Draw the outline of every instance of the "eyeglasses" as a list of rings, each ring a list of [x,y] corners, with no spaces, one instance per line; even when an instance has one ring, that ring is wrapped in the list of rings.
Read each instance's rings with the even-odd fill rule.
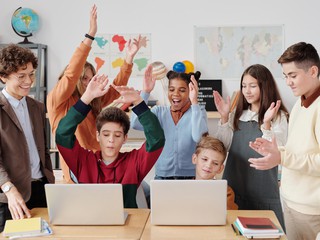
[[[18,83],[23,83],[27,82],[28,76],[29,78],[32,82],[35,80],[36,76],[36,72],[34,71],[28,74],[23,73],[15,75],[16,74],[12,74],[12,76],[13,76],[20,82]]]

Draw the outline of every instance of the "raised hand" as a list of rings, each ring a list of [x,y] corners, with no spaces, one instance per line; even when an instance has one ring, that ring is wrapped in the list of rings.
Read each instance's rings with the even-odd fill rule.
[[[88,34],[93,37],[96,35],[97,29],[97,6],[94,4],[92,7],[90,15],[90,26]]]
[[[151,64],[149,65],[148,65],[146,69],[144,74],[143,85],[143,91],[147,93],[149,93],[153,90],[155,86],[156,80],[155,76],[152,75],[152,72],[153,68]]]
[[[198,84],[194,76],[195,75],[191,75],[191,79],[190,77],[191,82],[189,84],[189,98],[191,102],[191,104],[198,104]]]
[[[258,153],[262,155],[264,157],[258,158],[249,158],[250,166],[258,170],[267,170],[273,168],[281,163],[281,157],[280,152],[277,145],[276,139],[277,138],[273,137],[271,142],[267,140],[262,138],[258,138],[253,142],[249,142],[249,146]]]
[[[131,38],[128,42],[127,46],[126,55],[126,61],[128,64],[132,64],[133,59],[136,54],[141,47],[141,41],[142,39],[140,34],[136,40],[135,37],[132,41]]]
[[[217,109],[221,116],[221,122],[222,124],[227,122],[229,117],[229,114],[231,106],[230,101],[230,97],[228,96],[226,101],[224,100],[218,91],[213,91],[214,102]]]
[[[81,97],[81,100],[86,104],[88,104],[95,98],[103,96],[107,92],[109,88],[107,87],[108,81],[109,81],[107,76],[103,75],[95,75],[88,84],[86,89],[84,93]]]
[[[276,116],[281,105],[281,100],[277,100],[276,105],[273,101],[270,106],[265,113],[264,116],[263,122],[264,122],[266,128],[270,130],[271,122]]]
[[[112,85],[113,88],[117,91],[118,91],[121,96],[121,97],[115,100],[114,99],[114,103],[133,103],[134,105],[138,105],[139,103],[143,101],[143,100],[138,91],[131,87],[125,86],[120,86]]]

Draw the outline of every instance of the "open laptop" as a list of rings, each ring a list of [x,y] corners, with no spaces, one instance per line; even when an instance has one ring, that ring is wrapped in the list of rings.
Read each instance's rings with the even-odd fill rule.
[[[227,205],[227,180],[151,180],[150,183],[151,205],[151,224],[158,225],[226,225]]]
[[[46,184],[45,187],[46,196],[49,218],[50,223],[54,225],[124,225],[127,215],[124,211],[123,203],[122,184]]]

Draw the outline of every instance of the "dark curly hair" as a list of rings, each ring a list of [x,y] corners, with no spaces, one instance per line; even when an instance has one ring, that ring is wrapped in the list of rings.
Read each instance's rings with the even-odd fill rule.
[[[31,50],[23,47],[21,47],[15,44],[11,44],[0,50],[0,78],[5,77],[5,78],[9,76],[11,74],[19,71],[20,68],[24,68],[26,67],[28,63],[31,63],[35,70],[38,66],[38,60],[37,58]]]
[[[193,74],[197,82],[198,81],[199,81],[201,75],[202,74],[198,71],[194,73],[192,72],[188,73],[176,72],[171,70],[167,73],[167,77],[169,81],[173,79],[179,79],[185,81],[187,85],[191,82],[191,77]]]
[[[130,121],[128,116],[124,111],[119,108],[115,107],[108,107],[104,109],[103,109],[97,117],[96,120],[96,127],[99,134],[102,127],[105,123],[112,122],[120,124],[122,126],[125,136],[128,132],[130,127]]]

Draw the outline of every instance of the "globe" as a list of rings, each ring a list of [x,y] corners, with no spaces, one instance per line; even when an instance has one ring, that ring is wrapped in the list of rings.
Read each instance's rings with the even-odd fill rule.
[[[35,32],[39,29],[39,17],[37,13],[33,10],[29,8],[23,8],[21,7],[16,10],[15,11],[12,16],[11,23],[12,27],[16,34],[17,34],[22,37],[24,37],[24,41],[19,43],[32,43],[30,42],[29,42],[27,37],[30,37]]]

